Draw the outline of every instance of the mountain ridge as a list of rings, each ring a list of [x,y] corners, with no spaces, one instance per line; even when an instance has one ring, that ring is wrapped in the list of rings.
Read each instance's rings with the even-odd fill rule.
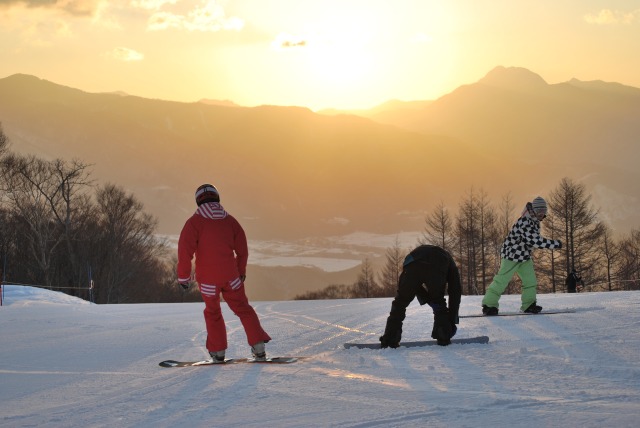
[[[221,190],[224,205],[246,224],[249,233],[260,238],[301,238],[310,234],[337,235],[363,230],[381,233],[424,229],[424,217],[440,201],[454,208],[470,187],[486,189],[495,204],[509,190],[519,203],[550,190],[566,175],[583,180],[590,186],[614,189],[617,194],[638,198],[638,173],[631,167],[637,156],[636,138],[640,133],[635,124],[639,89],[604,82],[548,84],[540,76],[525,69],[498,67],[474,84],[462,86],[436,100],[424,102],[391,102],[366,114],[321,115],[305,107],[268,106],[248,107],[158,100],[115,94],[93,94],[26,75],[15,75],[0,80],[0,121],[17,151],[48,157],[76,157],[95,166],[94,178],[120,184],[140,198],[150,212],[159,218],[161,232],[175,235],[193,209],[193,189],[203,182],[214,182]],[[613,226],[621,231],[638,224],[633,219],[617,219]],[[519,91],[519,81],[545,90]],[[582,136],[598,143],[587,146]],[[560,104],[559,120],[552,110]],[[595,107],[597,116],[587,115]],[[612,142],[602,136],[615,135]]]

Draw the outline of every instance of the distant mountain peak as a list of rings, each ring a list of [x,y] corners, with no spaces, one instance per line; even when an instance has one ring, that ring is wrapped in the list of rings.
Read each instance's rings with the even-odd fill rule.
[[[628,86],[615,82],[606,82],[602,80],[583,81],[573,78],[566,83],[574,87],[591,90],[604,91],[612,93],[632,95],[632,96],[636,96],[640,95],[640,88]]]
[[[542,87],[548,86],[547,82],[539,75],[525,68],[519,67],[510,67],[498,66],[493,69],[483,78],[478,82],[487,85],[509,89],[524,90],[536,89]]]
[[[233,107],[239,107],[239,105],[230,100],[220,100],[206,99],[202,99],[197,102],[212,105],[218,106]]]
[[[21,73],[17,73],[6,77],[6,79],[17,80],[35,81],[39,81],[44,80],[35,76],[27,74]]]

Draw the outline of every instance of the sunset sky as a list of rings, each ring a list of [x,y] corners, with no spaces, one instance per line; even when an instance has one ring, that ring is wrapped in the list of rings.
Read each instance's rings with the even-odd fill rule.
[[[266,104],[307,106],[315,110],[323,108],[368,108],[392,99],[409,100],[435,99],[461,85],[475,82],[497,65],[525,67],[541,75],[550,84],[572,79],[614,81],[640,88],[640,1],[620,0],[438,0],[147,0],[125,1],[77,0],[0,0],[0,79],[16,73],[31,74],[50,81],[92,92],[122,91],[143,97],[190,102],[204,98],[231,101],[246,106]]]

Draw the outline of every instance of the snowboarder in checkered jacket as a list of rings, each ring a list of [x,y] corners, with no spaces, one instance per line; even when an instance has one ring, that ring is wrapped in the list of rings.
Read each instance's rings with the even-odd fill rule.
[[[521,216],[513,226],[505,240],[501,249],[501,263],[500,268],[486,292],[482,302],[484,315],[498,315],[499,300],[515,273],[520,277],[522,284],[521,311],[538,314],[542,309],[536,302],[537,281],[531,256],[534,248],[551,249],[559,249],[563,246],[560,241],[545,238],[540,235],[540,222],[546,217],[547,209],[546,201],[540,197],[536,197],[532,202],[528,202]]]

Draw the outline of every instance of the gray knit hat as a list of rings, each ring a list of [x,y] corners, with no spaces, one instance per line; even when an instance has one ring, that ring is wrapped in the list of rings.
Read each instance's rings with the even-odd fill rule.
[[[546,214],[547,212],[547,204],[545,200],[541,197],[537,196],[532,202],[532,207],[535,212],[538,213]]]

